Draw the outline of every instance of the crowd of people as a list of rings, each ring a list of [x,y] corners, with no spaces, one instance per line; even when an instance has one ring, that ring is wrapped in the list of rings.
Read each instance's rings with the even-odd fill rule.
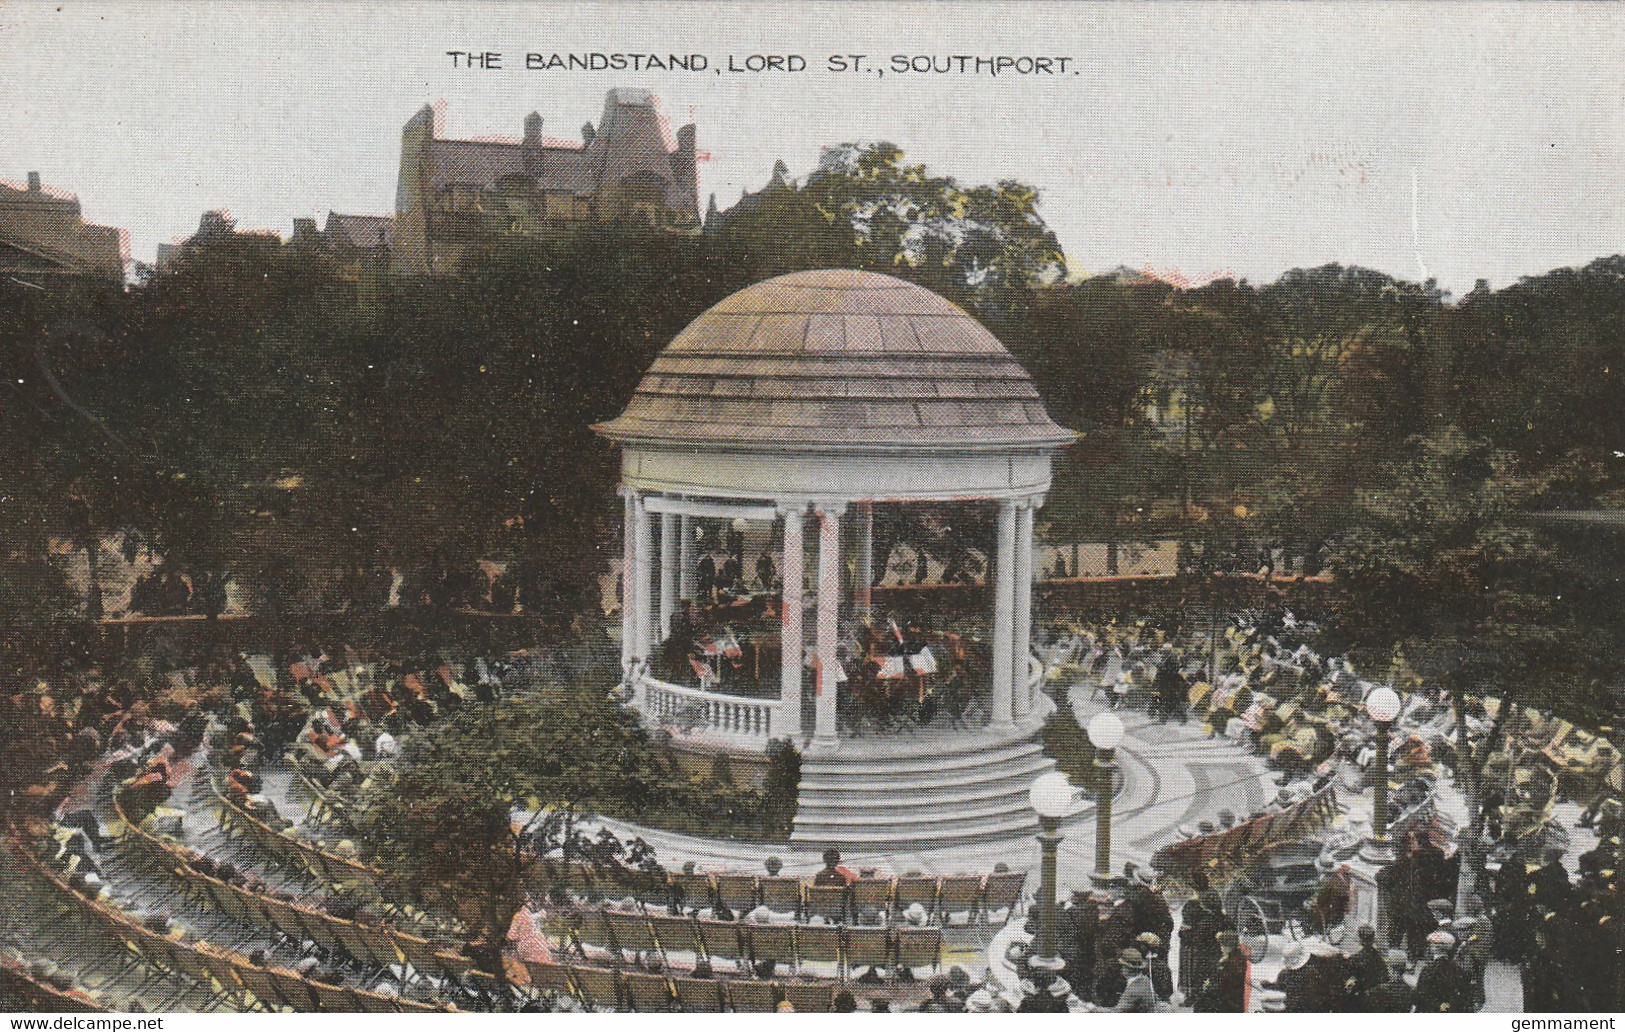
[[[1460,1012],[1484,1005],[1486,968],[1492,958],[1521,966],[1526,1010],[1617,1008],[1625,940],[1618,930],[1625,915],[1617,872],[1622,861],[1619,753],[1606,738],[1534,709],[1504,709],[1497,698],[1456,699],[1423,683],[1399,656],[1380,680],[1359,676],[1348,661],[1316,651],[1314,626],[1280,610],[1242,615],[1223,628],[1163,630],[1152,620],[1063,627],[1049,649],[1054,665],[1097,689],[1113,707],[1142,706],[1156,720],[1199,721],[1208,734],[1240,741],[1267,758],[1287,784],[1276,801],[1243,824],[1329,785],[1357,792],[1369,786],[1379,729],[1365,710],[1365,698],[1382,683],[1397,689],[1402,705],[1390,728],[1391,816],[1407,819],[1395,828],[1397,855],[1377,876],[1386,901],[1388,940],[1364,928],[1360,951],[1351,955],[1322,942],[1317,949],[1289,952],[1281,977],[1265,995],[1268,1009]],[[1193,896],[1182,909],[1180,988],[1199,1006],[1205,974],[1226,952],[1213,945],[1214,930],[1229,921],[1210,887],[1184,884]],[[1471,853],[1456,848],[1470,828],[1439,814],[1435,797],[1468,753],[1489,758],[1479,778],[1479,840]],[[1349,917],[1352,886],[1328,842],[1320,881],[1305,903],[1302,928],[1314,935]],[[1558,818],[1557,803],[1567,798],[1584,807],[1576,824],[1597,834],[1597,846],[1571,858],[1570,832]],[[1227,812],[1178,832],[1187,838],[1224,836],[1239,820]],[[1355,818],[1336,845],[1350,851],[1367,830]],[[1462,885],[1461,863],[1469,854],[1484,864],[1473,884]],[[1387,976],[1407,971],[1409,982]]]

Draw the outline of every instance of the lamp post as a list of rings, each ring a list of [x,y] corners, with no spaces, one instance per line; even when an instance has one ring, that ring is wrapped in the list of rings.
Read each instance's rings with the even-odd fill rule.
[[[1374,799],[1371,835],[1362,853],[1372,862],[1385,863],[1394,859],[1388,832],[1389,816],[1389,759],[1388,752],[1391,727],[1401,708],[1401,701],[1394,689],[1380,685],[1368,694],[1365,701],[1366,712],[1376,726]]]
[[[1039,923],[1032,967],[1056,971],[1064,967],[1064,962],[1058,957],[1056,945],[1057,877],[1057,852],[1062,836],[1058,831],[1059,820],[1070,810],[1076,792],[1066,775],[1058,771],[1052,771],[1035,779],[1029,788],[1029,804],[1040,818],[1041,830],[1037,837],[1041,850],[1039,901]]]
[[[1124,736],[1125,728],[1120,718],[1113,711],[1107,710],[1096,715],[1090,722],[1087,729],[1088,738],[1095,750],[1095,764],[1097,776],[1096,809],[1097,819],[1094,880],[1098,885],[1112,881],[1111,856],[1111,825],[1115,767],[1114,752]]]

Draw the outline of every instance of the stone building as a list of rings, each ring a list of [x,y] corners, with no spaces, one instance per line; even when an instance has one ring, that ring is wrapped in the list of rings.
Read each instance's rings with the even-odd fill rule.
[[[544,136],[542,115],[527,115],[520,140],[455,140],[441,137],[436,109],[426,105],[404,126],[392,247],[392,270],[407,274],[452,274],[482,245],[507,235],[544,236],[550,226],[575,220],[637,218],[684,231],[699,229],[694,125],[685,125],[673,135],[654,95],[642,90],[616,89],[609,91],[599,125],[584,124],[579,142]]]
[[[319,226],[314,218],[294,218],[290,247],[300,254],[320,254],[331,262],[342,280],[356,284],[373,294],[390,269],[394,221],[390,216],[355,215],[330,212],[324,225]]]
[[[0,182],[0,273],[38,276],[87,275],[123,280],[127,247],[123,230],[85,222],[77,196],[43,186],[38,172],[29,172],[26,187]]]

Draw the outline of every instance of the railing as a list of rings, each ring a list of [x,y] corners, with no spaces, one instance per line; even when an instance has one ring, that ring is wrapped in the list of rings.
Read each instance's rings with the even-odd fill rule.
[[[665,727],[675,733],[687,735],[716,735],[759,747],[772,737],[782,722],[778,715],[782,705],[781,700],[748,698],[684,687],[659,680],[645,673],[638,676],[634,701],[648,722]]]

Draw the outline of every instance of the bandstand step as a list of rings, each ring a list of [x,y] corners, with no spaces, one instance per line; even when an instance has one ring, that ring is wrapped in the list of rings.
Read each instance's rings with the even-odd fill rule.
[[[798,811],[791,841],[811,846],[836,845],[876,850],[891,848],[906,852],[1023,837],[1036,831],[1038,822],[1028,804],[1027,791],[1034,778],[1054,768],[1032,730],[996,735],[985,732],[945,733],[930,740],[921,736],[894,743],[882,735],[844,741],[838,752],[808,755],[803,761]]]

